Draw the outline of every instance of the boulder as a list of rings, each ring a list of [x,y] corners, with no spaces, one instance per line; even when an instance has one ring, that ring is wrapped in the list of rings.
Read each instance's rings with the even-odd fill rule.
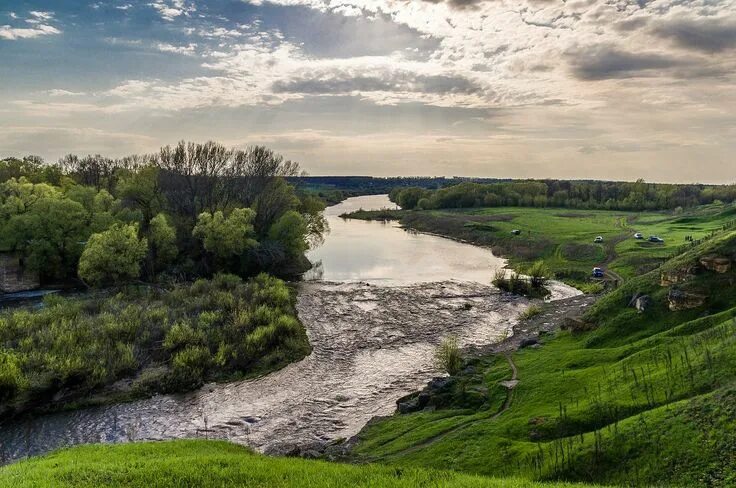
[[[702,266],[709,271],[713,271],[717,273],[724,273],[728,272],[731,268],[732,264],[732,260],[730,258],[722,256],[712,254],[701,257],[699,261]]]
[[[532,346],[538,344],[538,340],[537,338],[529,337],[531,338],[526,338],[522,340],[519,347],[524,348]]]
[[[637,293],[632,297],[629,303],[629,307],[636,308],[639,313],[644,313],[651,305],[653,303],[651,297],[648,295]]]
[[[672,270],[662,271],[660,277],[660,285],[663,287],[667,287],[679,284],[689,280],[700,271],[699,267],[695,265],[685,268]]]
[[[565,317],[562,324],[561,328],[564,330],[569,330],[573,332],[582,332],[591,330],[595,328],[593,324],[585,321],[582,317]]]
[[[688,292],[672,288],[668,294],[668,299],[669,309],[672,311],[679,311],[692,309],[701,306],[705,303],[707,296],[703,294],[694,292]]]

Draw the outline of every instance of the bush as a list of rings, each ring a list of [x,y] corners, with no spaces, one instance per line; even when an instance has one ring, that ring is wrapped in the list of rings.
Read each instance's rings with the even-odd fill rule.
[[[93,285],[117,284],[140,277],[140,265],[147,252],[147,240],[138,238],[137,225],[130,225],[117,225],[104,232],[92,235],[86,245],[79,261],[78,275],[84,280]]]
[[[534,288],[542,288],[546,284],[550,272],[544,261],[540,260],[534,263],[527,271],[527,275],[529,276],[531,286]]]
[[[64,401],[83,403],[91,391],[104,388],[121,379],[135,377],[132,395],[146,395],[196,387],[204,381],[231,379],[270,370],[289,361],[303,357],[309,350],[306,334],[296,318],[293,293],[283,281],[263,274],[245,283],[234,275],[217,275],[212,281],[202,280],[164,292],[141,286],[124,288],[118,294],[84,299],[71,299],[58,296],[46,300],[44,308],[0,313],[0,416],[14,404],[21,410],[35,404],[54,407],[48,400],[65,388]]]
[[[544,309],[538,305],[531,305],[525,310],[520,314],[520,320],[527,320],[532,318],[542,313]]]
[[[463,361],[457,338],[453,336],[451,336],[444,339],[438,347],[435,354],[435,358],[437,367],[445,371],[450,375],[454,375],[460,372]]]

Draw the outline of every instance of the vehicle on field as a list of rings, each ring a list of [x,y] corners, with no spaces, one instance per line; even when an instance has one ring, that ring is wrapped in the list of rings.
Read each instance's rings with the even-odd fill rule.
[[[592,271],[592,277],[597,278],[603,278],[604,276],[604,271],[603,269],[599,267],[595,267]]]
[[[604,239],[603,238],[602,236],[598,236],[594,239],[594,243],[602,243]]]
[[[634,238],[638,240],[642,240],[644,237],[642,233],[638,233],[638,232],[634,234]]]
[[[648,240],[653,243],[664,243],[664,239],[661,238],[661,237],[654,235],[652,236],[650,236]]]
[[[510,232],[514,235],[520,235],[521,233],[521,231],[519,229],[515,229]]]

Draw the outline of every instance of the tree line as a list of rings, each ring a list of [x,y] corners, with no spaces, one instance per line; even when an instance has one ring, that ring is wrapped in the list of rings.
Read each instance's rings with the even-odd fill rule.
[[[646,210],[671,210],[718,202],[730,203],[736,200],[736,185],[668,184],[648,183],[641,179],[634,182],[582,181],[560,180],[523,180],[489,183],[464,182],[453,186],[431,190],[419,187],[395,188],[389,194],[391,200],[405,209],[429,209],[516,206],[521,207],[563,207],[572,208],[641,211]]]
[[[200,143],[182,142],[176,145],[163,147],[158,153],[113,159],[97,155],[66,155],[53,165],[37,157],[0,159],[0,250],[19,254],[28,268],[39,272],[44,283],[80,279],[91,285],[108,285],[134,280],[191,279],[227,272],[249,277],[265,271],[280,276],[296,275],[307,269],[309,264],[304,255],[310,244],[320,240],[326,225],[322,213],[325,205],[318,198],[297,190],[285,179],[300,174],[299,165],[261,146],[233,150],[215,142]]]

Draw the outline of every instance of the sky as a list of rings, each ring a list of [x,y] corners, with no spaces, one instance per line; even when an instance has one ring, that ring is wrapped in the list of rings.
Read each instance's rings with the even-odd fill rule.
[[[215,140],[232,147],[260,144],[269,146],[314,175],[417,175],[534,178],[579,178],[716,183],[736,183],[736,0],[188,0],[34,1],[0,0],[0,157],[33,154],[54,161],[65,154],[99,153],[112,157],[151,152],[180,140]]]

